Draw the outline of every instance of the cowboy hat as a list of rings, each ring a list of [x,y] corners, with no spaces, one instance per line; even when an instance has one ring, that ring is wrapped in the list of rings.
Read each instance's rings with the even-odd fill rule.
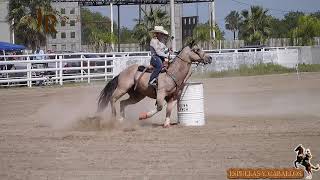
[[[169,35],[168,31],[165,30],[163,26],[156,26],[153,28],[155,29],[149,32],[154,33],[161,33],[167,35]]]

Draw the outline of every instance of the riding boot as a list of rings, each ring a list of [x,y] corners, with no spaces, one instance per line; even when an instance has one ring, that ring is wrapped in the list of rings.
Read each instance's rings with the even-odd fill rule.
[[[157,89],[157,78],[152,79],[149,83],[149,85],[155,89]]]

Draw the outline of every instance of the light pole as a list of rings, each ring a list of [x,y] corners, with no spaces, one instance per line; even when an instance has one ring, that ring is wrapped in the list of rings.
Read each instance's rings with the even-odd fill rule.
[[[12,30],[12,43],[15,44],[15,32],[13,27]],[[14,25],[14,17],[12,20],[12,28]]]
[[[175,11],[174,6],[174,0],[170,0],[170,5],[171,15],[170,13],[171,17],[171,36],[175,37],[174,38],[173,40],[172,38],[172,47],[173,51],[176,51],[176,45],[175,30],[175,20],[174,22],[175,18],[174,11]]]
[[[111,17],[110,15],[111,19],[111,34],[112,40],[111,38],[112,42],[111,47],[112,47],[112,51],[114,51],[114,45],[113,36],[114,34],[113,29],[114,25],[113,20],[113,3],[110,3],[110,9]]]
[[[211,38],[214,40],[216,39],[215,26],[216,23],[215,18],[215,2],[216,1],[212,0],[210,4],[212,5],[209,6],[210,10],[210,27],[212,30],[210,34]]]

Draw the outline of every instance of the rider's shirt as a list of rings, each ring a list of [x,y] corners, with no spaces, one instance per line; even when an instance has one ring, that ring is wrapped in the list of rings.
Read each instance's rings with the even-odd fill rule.
[[[152,38],[150,42],[150,49],[152,57],[154,55],[156,55],[164,58],[168,58],[169,54],[169,50],[168,49],[164,43],[158,40],[158,38]]]

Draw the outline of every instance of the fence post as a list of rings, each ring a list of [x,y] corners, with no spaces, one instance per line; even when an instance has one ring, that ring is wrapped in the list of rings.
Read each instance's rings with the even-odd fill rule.
[[[88,70],[87,74],[88,78],[88,83],[90,83],[90,59],[88,59],[87,62],[87,72]]]
[[[302,79],[300,78],[299,65],[299,64],[296,64],[295,68],[296,66],[296,72],[298,80]]]
[[[63,85],[63,69],[62,56],[59,56],[59,71],[60,71],[59,75],[60,77],[59,76],[60,85]]]
[[[104,63],[105,67],[105,81],[109,80],[108,79],[107,76],[107,55],[105,53],[105,65]]]
[[[112,62],[112,67],[113,65],[112,72],[112,78],[114,78],[114,74],[115,70],[114,72],[115,64],[115,59],[116,55],[114,54],[111,56],[113,57]]]
[[[27,82],[27,86],[29,87],[32,87],[32,75],[31,68],[30,57],[28,54],[27,59],[27,71],[28,69],[27,75],[27,80],[28,78]]]
[[[81,73],[81,82],[83,82],[83,56],[81,53],[81,61],[80,63],[81,67],[81,71],[80,69]]]
[[[56,79],[55,80],[56,84],[58,84],[58,55],[55,55],[55,60],[56,60],[55,64],[56,72],[55,70],[55,75]]]

